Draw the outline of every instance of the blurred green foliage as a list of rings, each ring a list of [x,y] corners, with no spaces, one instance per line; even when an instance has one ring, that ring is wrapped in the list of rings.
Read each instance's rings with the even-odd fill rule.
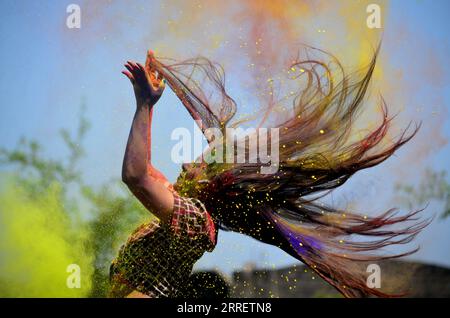
[[[37,141],[22,137],[14,149],[0,148],[0,163],[3,167],[1,195],[8,199],[16,192],[5,186],[7,179],[12,181],[14,189],[20,189],[23,197],[15,204],[6,205],[6,199],[0,202],[0,210],[1,226],[5,229],[10,229],[15,224],[25,224],[23,218],[30,218],[30,214],[16,211],[25,197],[30,207],[27,211],[39,207],[39,213],[44,214],[39,223],[33,223],[33,232],[59,233],[66,246],[58,252],[55,246],[52,254],[64,253],[73,248],[73,239],[83,246],[83,253],[78,253],[79,257],[84,257],[83,261],[90,260],[92,270],[86,270],[90,277],[83,277],[88,280],[89,291],[81,296],[102,297],[107,296],[109,265],[120,246],[135,227],[151,215],[128,191],[119,178],[115,178],[102,185],[94,187],[84,178],[79,163],[87,156],[82,143],[88,135],[90,124],[85,115],[87,108],[83,105],[80,109],[78,126],[74,134],[66,129],[60,129],[60,135],[68,151],[63,159],[52,159],[44,155],[44,147]],[[11,274],[0,276],[0,295],[8,297],[29,297],[37,294],[46,295],[45,290],[51,288],[48,281],[38,279],[38,273],[27,275],[27,267],[25,263],[21,270],[15,270],[13,274],[20,278],[23,287],[21,291],[12,290],[15,281]],[[13,268],[16,264],[10,264],[11,256],[7,254],[27,247],[18,246],[18,242],[29,233],[35,240],[41,239],[25,228],[19,229],[18,237],[10,240],[9,246],[3,246],[0,252],[0,263],[6,268]],[[47,278],[54,270],[53,277],[60,277],[63,270],[60,265],[48,264],[46,271]],[[58,191],[51,191],[52,201],[56,207],[50,208],[42,205],[42,198],[49,195],[49,190],[56,187]],[[56,218],[56,212],[63,216],[64,221],[54,225],[47,221]],[[42,251],[43,241],[32,245],[36,248],[35,259]],[[50,295],[66,297],[67,293],[61,290]],[[66,227],[61,231],[56,231],[54,227]],[[69,235],[67,229],[80,235]],[[55,255],[55,259],[64,259],[62,255]],[[32,251],[25,251],[21,254],[28,254]],[[33,286],[32,292],[27,286]],[[65,271],[63,278],[68,275]]]
[[[397,183],[396,190],[401,196],[401,202],[410,209],[414,209],[419,205],[424,206],[432,201],[436,201],[442,204],[443,210],[440,217],[445,218],[450,216],[450,185],[447,180],[447,171],[435,171],[427,169],[424,176],[417,187]]]

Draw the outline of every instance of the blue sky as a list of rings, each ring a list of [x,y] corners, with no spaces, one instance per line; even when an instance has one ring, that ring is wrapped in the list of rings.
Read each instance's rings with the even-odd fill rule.
[[[75,128],[78,111],[82,99],[86,100],[89,118],[93,125],[86,144],[88,156],[81,167],[85,176],[93,185],[120,175],[121,162],[134,109],[134,98],[128,81],[120,73],[124,61],[131,59],[143,61],[146,49],[152,46],[152,20],[157,20],[159,1],[136,1],[131,5],[124,1],[116,1],[114,6],[100,6],[88,1],[82,2],[82,29],[69,31],[65,26],[67,4],[77,1],[24,1],[2,0],[0,4],[0,69],[0,145],[9,148],[13,147],[21,136],[33,137],[42,142],[48,154],[57,158],[63,156],[65,150],[58,136],[58,130],[63,127]],[[403,80],[408,81],[412,75],[425,81],[428,77],[413,72],[409,66],[415,63],[425,66],[433,61],[427,60],[429,49],[445,63],[440,65],[442,73],[439,84],[425,83],[419,93],[404,91],[403,95],[412,108],[421,105],[428,107],[423,116],[416,113],[414,119],[423,120],[427,137],[416,141],[433,143],[432,127],[443,121],[440,135],[446,138],[450,136],[447,111],[450,100],[449,76],[447,58],[450,52],[447,16],[450,6],[447,0],[409,1],[389,1],[384,33],[383,54],[391,65],[397,65],[404,73]],[[361,173],[346,184],[345,189],[334,194],[332,199],[339,202],[343,198],[358,201],[358,206],[369,206],[373,211],[386,209],[391,203],[392,187],[384,185],[400,180],[395,176],[395,160],[403,161],[407,182],[417,183],[425,167],[448,170],[449,145],[444,145],[431,151],[419,165],[414,164],[415,158],[406,150],[379,167]],[[204,256],[198,267],[216,267],[227,273],[251,261],[261,267],[280,266],[297,262],[277,249],[233,233],[220,233],[218,245],[214,252]],[[171,180],[175,180],[180,168],[167,159],[175,142],[170,140],[170,132],[177,127],[195,128],[192,121],[172,92],[166,91],[155,111],[153,128],[154,162]],[[412,257],[426,262],[450,266],[450,218],[446,221],[436,220],[417,241],[422,247],[421,251]],[[423,51],[414,52],[418,43],[405,41],[405,46],[399,51],[396,42],[406,27],[417,38]],[[190,46],[185,56],[197,53]],[[434,117],[431,113],[434,106],[439,112]],[[432,204],[429,209],[439,208]],[[326,47],[330,52],[335,47]],[[436,105],[426,104],[429,100]]]

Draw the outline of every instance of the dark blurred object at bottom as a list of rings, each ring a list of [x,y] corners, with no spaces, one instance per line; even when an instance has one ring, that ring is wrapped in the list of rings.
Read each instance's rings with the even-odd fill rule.
[[[180,293],[180,297],[187,298],[204,298],[208,299],[221,298],[227,298],[229,295],[229,285],[221,275],[216,272],[210,271],[203,271],[201,272],[195,272],[190,276],[189,281],[187,285]]]
[[[253,298],[266,297],[297,298],[313,298],[342,297],[339,293],[308,268],[300,264],[289,267],[270,270],[249,269],[233,273],[233,281],[230,296],[235,297]],[[376,263],[380,267],[381,289],[393,294],[406,293],[404,297],[413,298],[421,297],[432,298],[450,298],[450,268],[410,261],[389,260]]]
[[[196,272],[191,275],[188,287],[180,297],[199,298],[223,298],[230,297],[257,298],[261,297],[302,298],[313,298],[342,297],[336,290],[327,284],[308,268],[300,264],[294,266],[270,270],[256,269],[249,266],[245,269],[234,272],[231,279],[224,279],[218,272]],[[385,261],[379,263],[382,289],[394,293],[406,292],[405,297],[415,298],[419,297],[434,298],[450,298],[450,268],[409,261]]]

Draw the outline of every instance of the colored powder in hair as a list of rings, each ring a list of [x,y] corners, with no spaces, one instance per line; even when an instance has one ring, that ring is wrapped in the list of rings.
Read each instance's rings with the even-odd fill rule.
[[[308,251],[313,250],[320,250],[322,247],[319,241],[308,235],[302,234],[302,229],[299,227],[296,228],[294,225],[291,225],[285,221],[280,217],[268,212],[266,214],[279,231],[286,237],[290,244],[299,255],[305,255]]]

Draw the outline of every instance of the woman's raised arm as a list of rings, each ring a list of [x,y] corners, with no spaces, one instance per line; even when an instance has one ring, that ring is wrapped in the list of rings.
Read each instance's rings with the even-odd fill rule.
[[[143,205],[163,222],[168,222],[171,218],[174,200],[173,195],[170,189],[171,185],[162,173],[153,167],[151,163],[151,125],[153,110],[154,106],[161,96],[164,89],[164,82],[162,78],[157,76],[150,65],[153,58],[153,53],[149,51],[147,57],[147,61],[145,67],[138,63],[128,61],[125,65],[127,70],[121,72],[129,78],[133,86],[136,98],[137,105],[130,132],[125,152],[122,170],[122,179],[127,185],[130,190],[140,201]]]

